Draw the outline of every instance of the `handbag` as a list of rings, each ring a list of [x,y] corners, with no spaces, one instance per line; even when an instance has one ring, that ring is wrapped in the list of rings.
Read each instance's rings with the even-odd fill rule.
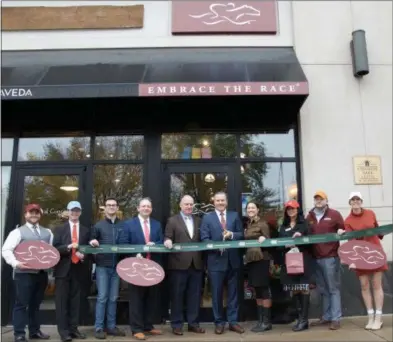
[[[299,275],[304,274],[304,264],[303,253],[299,252],[298,248],[293,248],[285,254],[285,263],[288,275]]]

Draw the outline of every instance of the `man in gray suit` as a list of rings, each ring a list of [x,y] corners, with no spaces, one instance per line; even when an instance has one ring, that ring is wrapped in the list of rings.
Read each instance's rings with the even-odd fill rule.
[[[3,245],[2,250],[2,255],[6,262],[14,268],[15,298],[15,302],[13,310],[14,337],[16,342],[26,342],[25,331],[26,324],[28,324],[30,339],[42,339],[46,340],[50,338],[49,335],[43,333],[40,328],[39,317],[39,310],[48,282],[48,275],[46,271],[32,270],[24,263],[17,261],[14,255],[15,248],[21,243],[25,241],[40,240],[52,245],[53,239],[53,235],[50,229],[45,228],[39,225],[39,221],[41,217],[42,211],[41,207],[37,204],[28,204],[25,209],[25,217],[26,223],[22,226],[11,231]]]
[[[184,309],[184,302],[186,302],[187,317],[188,323],[188,332],[203,333],[206,331],[200,327],[198,320],[200,305],[202,286],[203,269],[202,252],[184,252],[182,253],[170,253],[168,257],[168,266],[171,290],[171,324],[174,335],[183,335],[183,329],[184,319],[183,315]],[[200,219],[192,215],[194,201],[191,196],[187,195],[181,199],[180,206],[181,210],[179,214],[173,216],[168,220],[165,232],[165,238],[164,245],[168,248],[172,248],[174,243],[181,243],[200,242],[200,236],[199,230],[200,224]]]

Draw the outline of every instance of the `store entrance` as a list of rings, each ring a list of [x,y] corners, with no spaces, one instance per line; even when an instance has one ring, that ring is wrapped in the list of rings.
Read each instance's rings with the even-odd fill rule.
[[[66,208],[69,201],[75,200],[81,202],[83,208],[86,208],[85,189],[85,174],[86,168],[81,166],[77,167],[38,167],[22,167],[17,169],[15,195],[13,209],[12,222],[5,234],[8,235],[9,230],[24,224],[24,208],[27,203],[39,203],[43,212],[40,222],[40,226],[54,230],[68,220]],[[55,324],[54,279],[51,272],[49,272],[49,281],[44,300],[41,306],[42,321],[48,324]],[[7,278],[7,286],[12,287],[11,269],[10,267]],[[12,302],[12,296],[10,296],[9,304],[9,308],[8,312],[11,312]],[[12,318],[8,316],[10,323]]]
[[[179,203],[182,196],[187,194],[192,196],[195,202],[194,209],[194,215],[201,217],[214,210],[213,201],[213,195],[217,192],[222,191],[228,194],[228,210],[236,210],[238,206],[235,185],[235,173],[236,163],[177,163],[175,164],[164,164],[163,169],[164,178],[163,183],[164,188],[163,195],[163,201],[165,221],[171,216],[179,213]],[[201,303],[200,318],[201,322],[209,322],[213,321],[211,292],[208,278],[206,273],[203,280],[203,291]],[[243,292],[239,290],[239,299],[242,298]],[[224,297],[224,308],[226,305],[226,300]],[[239,279],[239,285],[243,280]],[[169,307],[169,301],[166,306]],[[239,289],[243,288],[239,286]]]

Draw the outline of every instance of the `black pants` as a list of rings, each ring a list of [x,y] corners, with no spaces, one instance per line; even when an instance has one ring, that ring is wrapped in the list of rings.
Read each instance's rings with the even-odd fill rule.
[[[15,273],[14,279],[15,291],[15,302],[13,310],[13,314],[14,336],[25,336],[25,329],[27,323],[28,325],[29,332],[31,336],[40,330],[39,315],[39,310],[48,282],[48,273],[41,271],[38,273]]]
[[[131,330],[133,334],[143,332],[149,331],[153,329],[153,322],[155,317],[155,313],[159,310],[158,285],[148,287],[136,286],[132,284],[129,284],[129,317]]]
[[[76,331],[79,324],[80,313],[81,291],[82,284],[80,280],[81,276],[80,271],[75,265],[71,265],[69,273],[66,277],[60,277],[55,279],[55,293],[56,315],[56,320],[58,332],[61,337],[66,337],[71,333]]]
[[[182,328],[184,321],[184,303],[186,306],[186,316],[189,326],[199,327],[199,317],[200,305],[202,290],[202,279],[203,275],[202,270],[197,270],[192,267],[187,270],[173,270],[170,272],[171,298],[171,322],[172,328]]]

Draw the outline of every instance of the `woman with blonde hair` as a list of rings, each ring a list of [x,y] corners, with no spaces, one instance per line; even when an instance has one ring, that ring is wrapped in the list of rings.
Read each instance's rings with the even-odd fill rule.
[[[368,270],[354,269],[360,281],[362,297],[368,313],[368,322],[364,329],[371,330],[380,330],[383,324],[382,319],[382,313],[384,298],[384,292],[382,286],[382,280],[383,274],[388,268],[387,264],[375,270]],[[363,208],[363,198],[360,192],[352,192],[349,197],[349,203],[351,207],[351,211],[349,215],[345,220],[345,232],[358,231],[366,229],[378,227],[378,224],[375,213],[371,210]],[[382,247],[381,241],[382,237],[377,235],[360,238],[360,239],[376,245]],[[373,295],[375,303],[375,312],[374,310],[371,292],[373,292]],[[370,281],[371,279],[371,290],[370,292]],[[351,264],[349,268],[354,268]]]

